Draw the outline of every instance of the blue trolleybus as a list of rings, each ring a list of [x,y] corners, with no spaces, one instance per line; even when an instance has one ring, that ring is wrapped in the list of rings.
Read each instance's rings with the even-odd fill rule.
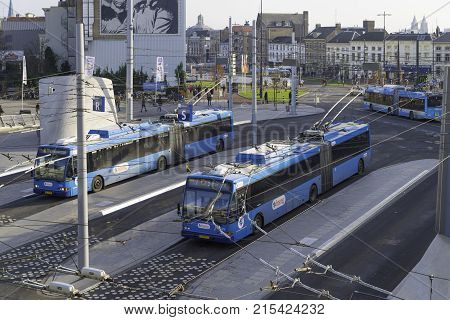
[[[187,117],[184,109],[179,116],[173,115],[163,117],[161,122],[136,124],[90,131],[87,138],[88,192],[98,192],[108,185],[154,170],[164,170],[169,165],[177,164],[214,151],[221,152],[233,141],[233,117],[230,111],[211,110],[192,112]],[[77,148],[75,138],[59,140],[55,145],[43,145],[39,147],[35,163],[34,178],[34,193],[66,197],[71,197],[77,195]]]
[[[214,241],[228,243],[240,240],[255,232],[253,222],[262,227],[307,202],[314,202],[318,196],[352,176],[363,173],[371,158],[370,130],[368,124],[342,123],[329,126],[326,130],[312,129],[301,134],[297,140],[286,142],[270,142],[237,154],[235,162],[220,165],[208,172],[192,174],[187,178],[183,201],[178,207],[183,220],[182,233],[183,237],[207,239]]]
[[[410,118],[411,120],[418,119],[439,120],[442,115],[442,94],[416,91],[411,91],[402,86],[386,86],[382,87],[376,86],[372,86],[365,90],[364,104],[364,108],[372,111],[376,111]]]

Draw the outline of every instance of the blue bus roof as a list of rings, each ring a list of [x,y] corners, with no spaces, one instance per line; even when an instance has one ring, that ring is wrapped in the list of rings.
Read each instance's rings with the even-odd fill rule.
[[[88,152],[100,149],[105,148],[137,139],[149,137],[170,131],[171,125],[172,124],[144,122],[139,124],[126,124],[121,127],[114,125],[100,129],[94,129],[89,131],[89,135],[97,135],[101,138],[89,141],[87,145]],[[182,123],[184,127],[190,127],[214,121],[220,119],[232,117],[232,112],[225,110],[205,110],[194,112],[192,122],[181,121],[177,123]],[[77,148],[75,138],[70,138],[68,139],[61,139],[69,142],[61,141],[58,143],[50,145],[41,145],[41,147],[58,148],[62,148],[70,150],[75,155]]]
[[[400,95],[398,96],[413,99],[424,99],[431,96],[442,96],[441,94],[423,91],[411,90],[406,87],[397,85],[387,85],[385,86],[369,86],[366,91],[368,93],[378,93],[388,95],[393,95],[397,89]]]
[[[236,161],[231,163],[222,164],[207,172],[190,174],[188,178],[210,178],[234,183],[238,188],[263,178],[286,167],[320,153],[320,146],[323,144],[316,141],[302,142],[297,141],[285,142],[274,141],[257,146],[241,152],[236,156]],[[342,123],[334,125],[323,135],[323,139],[330,142],[332,145],[341,143],[370,130],[368,124],[359,124],[351,122],[349,123]]]

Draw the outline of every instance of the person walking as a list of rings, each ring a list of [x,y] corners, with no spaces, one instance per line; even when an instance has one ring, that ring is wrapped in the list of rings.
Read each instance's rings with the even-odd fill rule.
[[[0,105],[0,116],[1,116],[5,113],[2,107],[2,105]]]
[[[116,106],[117,112],[120,112],[121,111],[120,106],[121,100],[120,95],[117,95],[116,98]]]
[[[35,111],[36,115],[39,115],[40,110],[40,106],[38,102],[35,107]]]
[[[265,91],[264,96],[264,103],[267,104],[269,103],[268,97],[268,93],[269,92]]]
[[[212,97],[211,92],[208,92],[207,95],[208,107],[211,106],[212,106]]]
[[[142,101],[141,110],[140,112],[142,113],[144,109],[146,113],[147,111],[146,104],[145,95],[142,96]]]

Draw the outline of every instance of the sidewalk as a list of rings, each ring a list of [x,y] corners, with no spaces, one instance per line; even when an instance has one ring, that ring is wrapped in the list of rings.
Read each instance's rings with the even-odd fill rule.
[[[323,253],[322,249],[330,249],[341,241],[348,235],[392,203],[406,190],[423,179],[428,170],[436,164],[436,160],[421,160],[392,166],[371,173],[325,200],[303,214],[297,216],[270,232],[270,236],[281,242],[291,243],[293,237],[302,243],[318,248],[314,250],[306,248],[296,247],[299,252],[317,257]],[[279,268],[283,273],[290,273],[305,261],[301,258],[265,236],[258,241],[233,255],[195,281],[188,285],[186,293],[223,299],[232,299],[253,292],[244,298],[249,299],[262,299],[266,293],[258,290],[265,287],[276,278],[275,272],[253,258],[258,257]],[[93,246],[91,250],[92,264],[116,276],[131,266],[136,266],[127,272],[141,269],[139,265],[150,257],[168,248],[182,239],[180,235],[181,224],[177,219],[176,212],[170,212],[158,218],[149,221],[106,241]],[[80,280],[73,276],[59,275],[54,280],[73,283],[79,289],[87,289],[96,284],[92,280]],[[73,267],[72,262],[67,261],[66,266]],[[127,240],[127,245],[123,245],[123,240]],[[402,175],[392,174],[401,171]],[[373,185],[381,186],[374,190]],[[145,230],[148,232],[139,232],[135,230]],[[251,253],[254,257],[250,256],[247,252]]]
[[[393,292],[396,295],[409,300],[446,300],[450,299],[450,281],[444,279],[450,279],[450,270],[449,266],[450,256],[450,239],[442,235],[437,235],[429,247],[421,260],[413,269],[402,281]],[[434,275],[431,280],[429,275]]]

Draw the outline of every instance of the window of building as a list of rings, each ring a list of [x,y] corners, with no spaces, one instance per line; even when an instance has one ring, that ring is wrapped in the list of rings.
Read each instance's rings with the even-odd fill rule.
[[[450,62],[450,54],[445,54],[445,62]]]
[[[437,46],[436,49],[436,51],[441,51],[441,47],[439,46]]]
[[[436,57],[436,62],[441,62],[441,54],[437,54]]]

